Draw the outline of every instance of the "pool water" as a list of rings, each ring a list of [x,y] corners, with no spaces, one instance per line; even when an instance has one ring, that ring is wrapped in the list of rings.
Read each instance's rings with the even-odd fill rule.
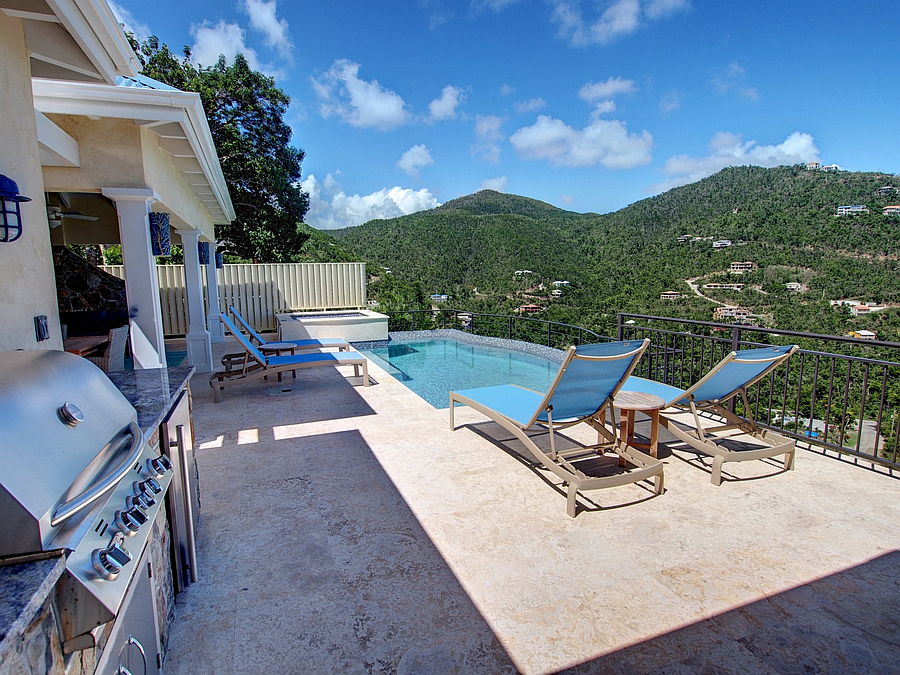
[[[559,368],[559,364],[543,358],[517,351],[462,343],[451,339],[428,340],[393,343],[387,346],[361,350],[367,357],[375,361],[395,378],[436,408],[449,408],[449,391],[507,384],[515,384],[542,392],[548,389]]]

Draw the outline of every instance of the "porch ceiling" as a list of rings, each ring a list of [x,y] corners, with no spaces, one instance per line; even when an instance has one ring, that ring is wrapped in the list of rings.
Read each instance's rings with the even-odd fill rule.
[[[210,215],[211,221],[216,224],[230,223],[235,217],[234,210],[199,97],[194,93],[180,91],[144,78],[120,78],[120,85],[115,87],[95,84],[33,80],[35,108],[41,113],[130,120],[154,133],[158,138],[160,148],[165,152],[169,162]]]

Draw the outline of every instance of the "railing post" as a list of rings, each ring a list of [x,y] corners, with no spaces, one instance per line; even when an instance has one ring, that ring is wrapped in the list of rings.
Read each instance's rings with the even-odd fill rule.
[[[552,327],[552,325],[549,321],[547,324],[548,328],[547,335],[547,346],[551,348]]]
[[[512,341],[513,331],[513,317],[511,316],[509,317],[508,326],[508,339]]]
[[[618,312],[617,317],[617,341],[624,341],[624,331],[623,314]]]
[[[412,330],[415,331],[416,329],[416,310],[412,310],[411,314],[412,316]]]
[[[740,348],[741,334],[741,330],[739,326],[735,325],[732,332],[732,351],[738,351]],[[733,414],[736,410],[736,402],[737,396],[731,398],[728,405],[728,408]],[[748,416],[748,411],[744,411],[744,415]],[[771,416],[771,410],[770,412],[770,418]]]

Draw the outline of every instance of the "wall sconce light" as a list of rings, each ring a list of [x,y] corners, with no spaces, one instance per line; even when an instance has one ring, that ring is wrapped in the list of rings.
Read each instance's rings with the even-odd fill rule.
[[[0,242],[14,242],[22,235],[22,228],[20,203],[32,201],[31,198],[19,194],[18,186],[13,180],[4,175],[0,175]]]
[[[170,257],[171,253],[170,214],[161,212],[150,212],[149,216],[150,234],[152,254],[155,256]]]

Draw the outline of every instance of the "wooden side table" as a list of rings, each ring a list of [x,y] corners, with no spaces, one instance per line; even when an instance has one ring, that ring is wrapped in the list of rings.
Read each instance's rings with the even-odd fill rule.
[[[622,390],[615,396],[614,407],[620,409],[620,436],[627,444],[640,449],[649,450],[650,456],[657,459],[658,445],[658,435],[660,411],[665,405],[665,401],[660,397],[647,393]],[[651,420],[650,443],[648,444],[634,442],[634,429],[635,415],[637,411],[647,414]]]

